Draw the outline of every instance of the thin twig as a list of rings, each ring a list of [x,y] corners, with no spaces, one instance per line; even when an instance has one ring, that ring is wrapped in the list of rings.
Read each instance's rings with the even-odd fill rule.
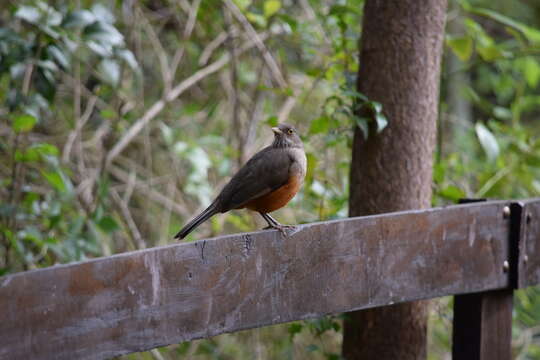
[[[231,33],[232,27],[232,19],[231,12],[225,6],[224,11],[224,19],[229,35],[227,43],[227,46],[230,58],[230,69],[229,76],[230,86],[229,97],[232,107],[231,120],[231,130],[234,137],[235,137],[239,152],[238,161],[240,166],[242,163],[243,156],[242,135],[240,123],[239,112],[238,86],[237,75],[237,58],[235,40]]]
[[[135,186],[140,193],[159,204],[167,208],[169,208],[175,213],[183,217],[187,217],[191,215],[185,208],[179,205],[172,199],[168,196],[166,196],[157,191],[153,189],[149,186],[136,180],[135,182]],[[109,171],[113,176],[126,183],[130,181],[130,176],[123,170],[117,167],[113,166],[109,166]]]
[[[201,0],[194,0],[192,5],[190,6],[190,10],[188,14],[188,20],[186,24],[182,38],[184,44],[189,40],[194,29],[198,12],[200,6]],[[185,45],[182,45],[175,53],[170,67],[171,81],[175,74],[183,56],[185,52]]]
[[[107,155],[106,164],[108,165],[120,154],[148,123],[158,115],[164,108],[167,103],[171,102],[180,96],[185,91],[206,77],[216,72],[228,64],[230,60],[230,57],[227,53],[218,60],[194,73],[194,74],[181,82],[176,86],[167,94],[161,99],[154,103],[141,118],[137,119],[134,123],[124,134]],[[255,42],[252,39],[243,45],[238,51],[238,56],[255,46]],[[268,32],[257,36],[261,41],[269,36]]]
[[[285,122],[288,118],[291,111],[293,109],[296,102],[296,97],[292,96],[289,96],[285,101],[280,110],[278,114],[278,122],[281,123]]]
[[[287,83],[276,61],[268,49],[259,35],[253,27],[249,21],[235,4],[230,0],[224,0],[225,5],[228,7],[234,16],[242,25],[250,38],[254,41],[256,46],[263,56],[266,63],[269,68],[272,75],[278,85],[282,89],[287,89]]]
[[[167,92],[170,90],[172,82],[172,78],[169,67],[168,55],[162,45],[158,35],[156,33],[148,20],[140,10],[136,12],[136,13],[141,20],[142,25],[150,39],[151,46],[154,48],[154,52],[158,59],[160,65],[160,69],[162,77],[164,84],[164,91]]]
[[[235,36],[237,32],[237,28],[235,28],[228,32],[222,32],[207,45],[203,50],[200,56],[198,63],[199,66],[203,66],[207,64],[210,58],[216,49],[220,47],[227,39],[231,35]]]
[[[128,206],[126,202],[125,203],[116,190],[111,189],[112,198],[114,203],[120,211],[133,238],[138,248],[139,249],[143,249],[147,247],[145,242],[142,237],[140,232],[132,216]]]
[[[64,147],[62,156],[62,160],[65,164],[68,162],[73,144],[76,139],[80,136],[82,129],[91,116],[96,104],[97,100],[97,96],[92,96],[89,101],[83,115],[77,119],[76,125],[74,130],[70,132],[70,133]]]

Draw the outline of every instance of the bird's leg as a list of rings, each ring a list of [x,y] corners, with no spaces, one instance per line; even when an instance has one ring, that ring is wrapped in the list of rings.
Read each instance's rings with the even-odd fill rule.
[[[294,226],[280,224],[279,222],[267,213],[262,213],[261,211],[261,216],[265,219],[269,226],[263,229],[271,229],[273,228],[279,230],[283,235],[287,235],[285,231],[287,229],[294,228]]]

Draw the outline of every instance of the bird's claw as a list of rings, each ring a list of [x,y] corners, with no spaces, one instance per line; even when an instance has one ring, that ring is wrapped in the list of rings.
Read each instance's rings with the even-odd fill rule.
[[[278,230],[283,236],[288,236],[287,231],[288,230],[294,230],[297,228],[293,225],[287,225],[277,224],[275,225],[270,225],[264,228],[263,229],[263,230],[274,229]]]

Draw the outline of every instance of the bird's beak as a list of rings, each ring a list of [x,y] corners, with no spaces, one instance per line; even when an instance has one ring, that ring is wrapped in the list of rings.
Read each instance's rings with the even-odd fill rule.
[[[273,132],[277,135],[281,135],[284,133],[277,127],[273,127],[271,128]]]

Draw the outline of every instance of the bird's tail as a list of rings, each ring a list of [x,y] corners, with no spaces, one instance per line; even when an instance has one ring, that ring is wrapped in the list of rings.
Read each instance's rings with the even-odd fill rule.
[[[217,207],[215,202],[214,202],[200,214],[192,220],[186,225],[176,234],[174,238],[180,240],[184,238],[191,232],[199,225],[205,221],[218,212]]]

